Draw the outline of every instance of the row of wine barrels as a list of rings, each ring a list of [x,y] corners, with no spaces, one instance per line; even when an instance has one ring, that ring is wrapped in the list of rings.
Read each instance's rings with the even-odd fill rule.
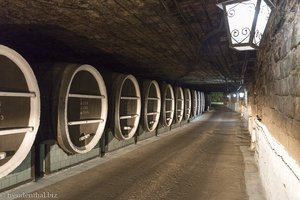
[[[31,68],[25,59],[19,54],[10,48],[0,45],[0,61],[1,65],[0,70],[0,178],[6,176],[20,165],[30,151],[35,139],[39,125],[40,117],[40,93],[36,78]]]
[[[55,97],[53,97],[53,108],[57,111],[54,115],[56,138],[59,146],[66,152],[72,154],[88,152],[97,145],[104,131],[107,120],[108,110],[108,96],[105,83],[103,78],[96,68],[90,65],[65,64],[62,69],[56,81],[57,87]],[[0,178],[12,172],[25,158],[29,152],[35,140],[40,120],[40,93],[36,78],[31,68],[24,58],[12,49],[0,45],[0,60],[1,64],[0,73]],[[160,119],[163,126],[170,126],[173,122],[180,123],[183,119],[187,120],[193,115],[197,115],[198,109],[203,110],[203,102],[204,94],[186,88],[178,87],[174,88],[169,84],[164,84],[161,91],[158,83],[153,80],[147,80],[143,82],[143,97],[137,80],[133,75],[121,74],[114,79],[112,86],[114,105],[114,132],[116,139],[125,140],[132,138],[138,128],[140,118],[142,112],[144,128],[148,132],[156,130]],[[142,99],[144,104],[142,111]]]
[[[201,92],[201,113],[203,113],[205,109],[205,96],[203,92]]]
[[[191,109],[192,109],[191,111],[191,115],[194,117],[201,115],[204,112],[205,108],[205,97],[204,93],[199,91],[193,90],[191,92],[191,102],[192,106]]]
[[[66,112],[60,112],[57,119],[58,123],[57,137],[59,145],[66,151],[70,153],[84,153],[91,150],[97,143],[103,132],[106,120],[108,107],[106,93],[105,84],[100,74],[93,67],[86,65],[78,67],[75,66],[67,68],[63,74],[59,97],[58,110]],[[144,127],[146,131],[151,131],[155,130],[158,124],[160,116],[163,126],[170,126],[174,120],[176,123],[180,123],[185,115],[185,121],[191,116],[192,95],[189,89],[184,90],[180,87],[176,87],[174,92],[170,84],[164,84],[161,95],[158,83],[153,80],[144,81],[143,96],[144,102],[143,111]],[[120,74],[115,79],[113,83],[114,98],[114,122],[113,124],[115,137],[120,140],[127,140],[132,138],[137,131],[141,114],[142,100],[140,89],[137,79],[132,75]],[[199,115],[201,103],[200,101],[201,97],[200,92],[194,91],[194,115]]]
[[[197,94],[197,115],[199,115],[204,112],[205,106],[205,96],[203,92],[198,91]]]

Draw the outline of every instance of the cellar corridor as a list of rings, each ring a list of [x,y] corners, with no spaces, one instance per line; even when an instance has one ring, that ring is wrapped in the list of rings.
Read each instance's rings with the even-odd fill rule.
[[[203,200],[300,200],[300,0],[81,0],[0,0],[0,199],[43,199],[158,200]]]
[[[167,133],[161,135],[159,140],[148,139],[144,145],[134,149],[129,153],[125,153],[78,174],[57,182],[53,182],[56,178],[51,176],[25,186],[18,189],[27,193],[38,194],[49,193],[56,196],[60,199],[103,199],[108,200],[117,199],[130,200],[175,199],[204,199],[208,200],[219,199],[228,200],[237,199],[239,200],[248,199],[248,195],[255,195],[259,199],[263,199],[262,188],[259,188],[259,182],[258,175],[254,183],[256,188],[254,193],[247,194],[247,188],[252,187],[246,184],[247,179],[246,172],[250,172],[252,177],[255,177],[256,166],[250,170],[246,168],[242,152],[242,147],[248,151],[250,142],[249,134],[239,114],[230,110],[225,107],[218,107],[206,113],[198,120],[191,123],[191,125],[174,130],[171,134]],[[71,168],[53,175],[63,177],[75,169]],[[37,191],[32,190],[42,185],[49,185]],[[106,159],[112,156],[109,154],[103,158]],[[19,194],[17,190],[11,193]],[[102,158],[95,159],[101,160]]]

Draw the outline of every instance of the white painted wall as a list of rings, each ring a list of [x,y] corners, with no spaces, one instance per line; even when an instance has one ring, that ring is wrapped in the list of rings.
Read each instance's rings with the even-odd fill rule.
[[[272,200],[300,200],[300,168],[296,161],[291,157],[289,155],[285,149],[269,132],[266,126],[260,122],[256,120],[254,123],[254,129],[251,134],[255,134],[256,144],[256,158],[258,162],[261,177],[264,188],[265,187],[267,199]]]

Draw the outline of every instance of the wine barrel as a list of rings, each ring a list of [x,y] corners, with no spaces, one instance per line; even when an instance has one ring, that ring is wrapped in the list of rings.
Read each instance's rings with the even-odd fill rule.
[[[172,123],[174,115],[175,103],[174,92],[172,86],[169,84],[167,84],[163,86],[162,96],[163,94],[162,101],[162,122],[163,126],[170,126]]]
[[[197,116],[197,105],[198,101],[197,96],[197,91],[196,90],[192,90],[192,116]]]
[[[115,92],[114,97],[114,134],[117,139],[122,140],[127,140],[133,137],[137,130],[140,118],[141,112],[141,97],[139,85],[137,79],[133,75],[119,74],[116,78],[113,83],[113,91]]]
[[[175,90],[175,98],[176,102],[175,107],[175,119],[176,123],[180,123],[181,122],[183,118],[184,108],[184,96],[183,89],[180,87],[176,87]]]
[[[98,143],[104,131],[105,125],[107,120],[108,106],[107,93],[104,81],[100,73],[93,67],[89,65],[68,65],[64,68],[60,81],[59,79],[58,99],[56,107],[57,111],[56,122],[57,120],[57,141],[60,147],[69,154],[81,153],[80,154],[88,152],[94,148]]]
[[[201,113],[201,102],[202,104],[201,99],[201,95],[200,91],[197,91],[197,115],[200,115]]]
[[[40,93],[36,78],[31,68],[25,59],[19,54],[13,50],[5,46],[0,45],[0,61],[1,65],[0,70],[0,178],[7,175],[20,165],[30,151],[35,139],[39,125],[40,119]]]
[[[186,88],[184,90],[184,97],[185,101],[184,108],[184,120],[188,120],[190,118],[191,114],[191,106],[192,102],[190,89]]]
[[[149,132],[155,130],[158,124],[161,111],[161,95],[159,86],[156,80],[145,80],[143,86],[144,84],[144,93],[143,98],[144,96],[144,129]]]

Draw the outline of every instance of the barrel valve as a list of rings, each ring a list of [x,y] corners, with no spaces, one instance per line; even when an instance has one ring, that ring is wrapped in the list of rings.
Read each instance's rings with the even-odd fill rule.
[[[95,135],[94,133],[90,133],[86,134],[83,133],[81,137],[79,137],[79,141],[82,141],[87,139]]]
[[[0,160],[2,160],[6,158],[6,152],[0,152]]]

